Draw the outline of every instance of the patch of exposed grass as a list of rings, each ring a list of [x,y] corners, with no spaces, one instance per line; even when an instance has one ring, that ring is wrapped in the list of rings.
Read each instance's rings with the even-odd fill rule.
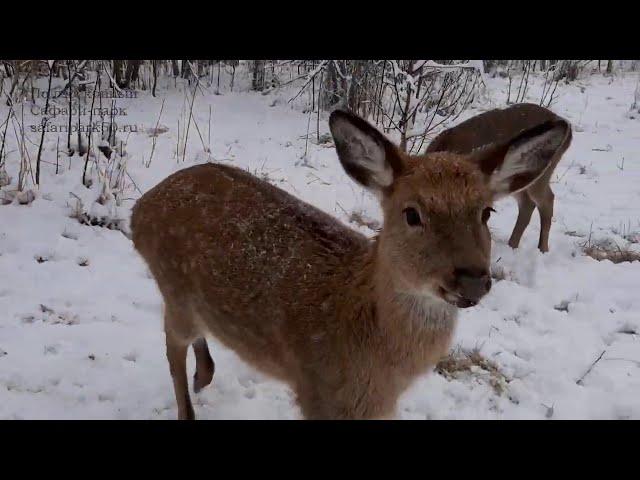
[[[349,217],[349,222],[357,225],[366,227],[374,231],[379,231],[381,228],[380,224],[378,221],[367,216],[361,211],[353,211]]]
[[[480,382],[489,384],[497,395],[502,395],[506,393],[507,389],[507,385],[510,381],[495,363],[483,356],[477,348],[470,350],[457,348],[444,358],[437,364],[435,369],[437,373],[449,380],[472,377]]]
[[[640,261],[640,252],[634,251],[627,247],[623,248],[617,245],[590,245],[583,248],[584,253],[588,256],[599,261],[608,260],[616,264],[626,262],[631,262]]]
[[[579,246],[586,255],[598,261],[608,260],[616,264],[626,262],[631,262],[640,261],[640,253],[631,249],[631,245],[635,242],[629,242],[626,246],[622,247],[615,241],[609,238],[603,238],[592,242],[592,232],[590,231],[588,238],[583,242],[578,244]],[[614,233],[618,234],[616,230]]]

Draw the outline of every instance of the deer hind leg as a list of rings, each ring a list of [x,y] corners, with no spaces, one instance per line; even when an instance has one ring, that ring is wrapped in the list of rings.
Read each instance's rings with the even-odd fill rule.
[[[554,195],[550,187],[547,185],[539,191],[534,189],[530,194],[535,203],[540,215],[540,234],[538,246],[539,250],[544,253],[549,251],[549,235],[552,221],[554,206]]]
[[[174,391],[178,408],[178,420],[194,420],[195,416],[188,389],[187,369],[186,362],[187,352],[189,344],[183,340],[168,331],[166,333],[166,353],[174,386]]]
[[[526,191],[523,191],[515,195],[518,202],[519,211],[516,223],[508,243],[511,248],[518,248],[522,236],[530,221],[535,205],[534,201],[531,199]]]
[[[178,420],[195,420],[194,411],[189,394],[187,372],[187,352],[190,344],[194,337],[192,329],[189,323],[185,323],[186,317],[179,317],[174,313],[175,309],[171,308],[167,305],[165,308],[165,321],[166,353],[170,371],[174,386],[174,391],[178,409]]]
[[[198,338],[193,344],[193,348],[196,361],[196,371],[194,375],[194,392],[197,393],[205,387],[210,384],[213,378],[215,370],[215,364],[210,354],[205,338]]]

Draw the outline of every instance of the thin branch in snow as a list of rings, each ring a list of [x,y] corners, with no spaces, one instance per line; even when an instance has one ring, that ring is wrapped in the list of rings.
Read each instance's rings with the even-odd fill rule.
[[[586,376],[590,373],[597,363],[601,360],[603,356],[606,352],[606,350],[603,350],[602,352],[589,368],[576,382],[577,385],[583,385],[583,381]]]

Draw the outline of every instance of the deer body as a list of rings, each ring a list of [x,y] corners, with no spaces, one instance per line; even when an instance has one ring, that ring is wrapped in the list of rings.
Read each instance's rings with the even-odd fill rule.
[[[562,121],[563,119],[547,109],[536,104],[522,103],[503,109],[495,109],[473,117],[438,135],[427,148],[427,153],[444,151],[467,154],[478,148],[491,144],[507,142],[522,132],[548,121]],[[530,221],[533,210],[536,206],[540,214],[541,228],[538,248],[544,252],[549,251],[548,241],[554,205],[554,195],[549,185],[552,174],[565,151],[569,148],[572,138],[571,128],[569,128],[561,145],[543,174],[525,189],[514,193],[519,205],[519,215],[509,242],[512,248],[518,248],[522,236]]]
[[[397,399],[418,375],[426,373],[449,348],[458,309],[473,306],[489,291],[490,240],[485,214],[496,191],[511,188],[502,181],[489,188],[490,175],[483,174],[473,161],[451,153],[431,155],[429,163],[403,154],[381,134],[362,119],[344,112],[334,112],[329,122],[342,166],[355,181],[375,192],[381,200],[386,224],[373,241],[351,230],[327,214],[240,169],[216,164],[198,165],[173,174],[144,195],[135,206],[132,218],[133,243],[148,265],[164,299],[167,356],[181,419],[193,419],[194,413],[188,391],[186,356],[190,344],[196,356],[195,392],[211,382],[215,368],[205,338],[211,334],[254,367],[291,385],[305,419],[360,419],[392,416]],[[562,125],[552,125],[533,141],[541,145],[555,142]],[[484,153],[497,166],[496,154],[508,163],[511,155],[490,151]],[[536,175],[542,170],[536,166],[529,170]]]
[[[148,264],[166,300],[166,328],[173,341],[185,347],[210,333],[255,367],[290,384],[298,391],[303,412],[308,418],[374,417],[389,414],[397,396],[413,377],[428,370],[446,352],[455,321],[456,308],[440,301],[418,307],[393,299],[383,273],[376,271],[376,244],[322,212],[242,170],[222,165],[206,164],[182,170],[149,191],[134,210],[134,241],[143,257],[157,259]],[[153,218],[153,222],[138,224],[142,217]]]

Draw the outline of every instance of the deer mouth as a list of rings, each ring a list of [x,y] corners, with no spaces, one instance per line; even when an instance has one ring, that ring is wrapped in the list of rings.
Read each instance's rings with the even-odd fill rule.
[[[467,308],[475,306],[478,304],[478,300],[470,299],[465,297],[458,293],[448,290],[441,286],[438,288],[438,292],[442,299],[446,301],[446,302],[459,308]]]

